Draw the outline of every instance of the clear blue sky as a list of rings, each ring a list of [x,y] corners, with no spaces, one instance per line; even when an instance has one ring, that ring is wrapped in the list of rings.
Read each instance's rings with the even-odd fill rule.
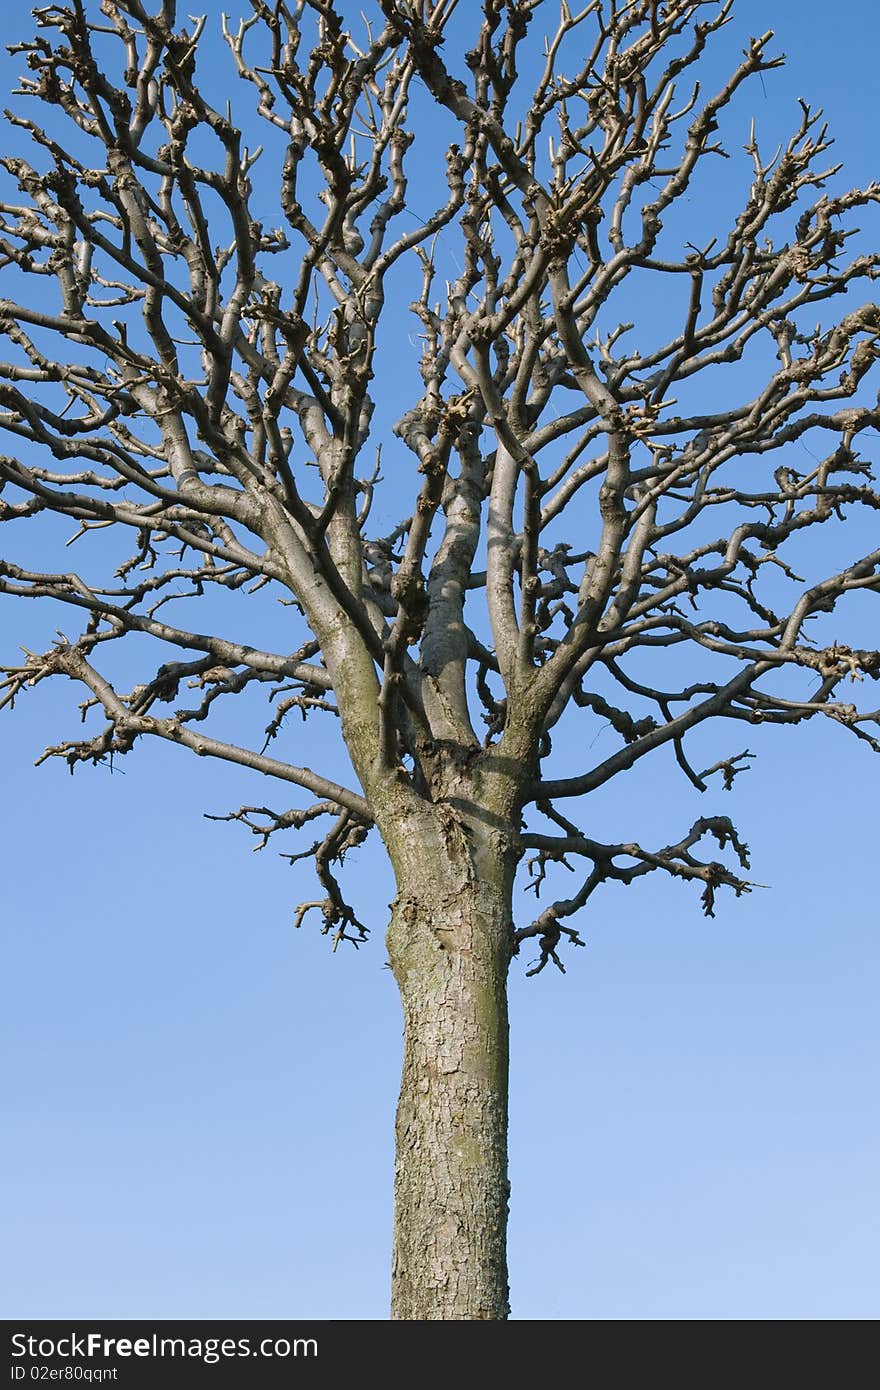
[[[269,849],[256,856],[244,831],[202,819],[267,795],[253,776],[161,746],[141,748],[118,772],[31,765],[43,746],[73,730],[77,692],[44,684],[0,723],[4,1104],[1,1314],[7,1317],[385,1317],[388,1302],[393,1120],[400,1056],[400,1013],[381,938],[393,889],[377,843],[358,861],[371,944],[332,955],[314,929],[291,930],[292,907],[309,888]],[[565,977],[550,969],[531,981],[516,964],[512,976],[511,1282],[515,1318],[859,1318],[878,1314],[878,976],[877,811],[880,761],[835,727],[810,728],[749,739],[761,761],[716,808],[733,814],[753,850],[754,877],[771,886],[740,901],[722,900],[715,922],[703,920],[694,894],[654,879],[597,897]],[[750,89],[758,120],[782,128],[800,93],[825,106],[852,184],[877,177],[875,86],[878,17],[868,0],[849,0],[836,26],[826,5],[738,0],[736,33],[775,28],[790,65]],[[676,832],[707,811],[661,762],[611,789],[596,812],[621,825],[631,805],[659,831],[671,816]],[[0,661],[46,640],[58,618],[9,601],[0,605]],[[28,5],[14,0],[3,8],[6,41],[29,34]],[[877,600],[863,609],[862,645],[878,645]],[[22,62],[3,60],[5,90]]]

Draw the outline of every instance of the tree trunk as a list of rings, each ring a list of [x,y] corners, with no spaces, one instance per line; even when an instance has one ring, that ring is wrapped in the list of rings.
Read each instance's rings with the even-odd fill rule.
[[[394,905],[388,936],[389,957],[400,989],[404,1014],[404,1061],[396,1128],[395,1210],[391,1318],[411,1320],[504,1320],[509,1312],[506,1255],[507,1205],[508,1030],[506,984],[511,945],[509,873],[501,855],[475,852],[471,834],[458,826],[438,860],[426,843],[418,869],[411,862]]]

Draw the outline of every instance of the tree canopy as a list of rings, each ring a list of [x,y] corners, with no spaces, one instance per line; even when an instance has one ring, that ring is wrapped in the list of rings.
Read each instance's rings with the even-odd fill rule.
[[[806,584],[785,561],[786,542],[851,510],[880,505],[858,442],[878,411],[858,388],[875,357],[879,310],[851,296],[876,276],[876,254],[847,254],[851,212],[877,200],[877,188],[828,193],[827,130],[807,104],[785,149],[762,152],[754,127],[747,143],[753,175],[732,225],[699,246],[688,241],[675,208],[723,149],[718,124],[743,83],[776,66],[767,34],[753,40],[733,74],[707,97],[690,74],[731,6],[643,3],[562,13],[525,95],[520,53],[546,6],[486,3],[474,45],[456,65],[443,47],[456,5],[384,4],[373,28],[322,2],[265,6],[223,32],[256,118],[215,104],[197,66],[207,20],[176,29],[173,7],[103,2],[100,19],[81,4],[38,11],[39,38],[16,46],[30,69],[21,89],[58,115],[10,114],[40,153],[2,160],[14,192],[3,205],[3,429],[27,452],[2,459],[7,523],[59,512],[90,542],[111,523],[131,534],[134,549],[109,582],[3,564],[4,593],[55,597],[84,618],[83,633],[7,671],[6,695],[59,672],[85,684],[105,721],[99,731],[52,748],[72,763],[126,753],[145,733],[248,765],[316,797],[280,814],[245,807],[237,814],[262,833],[330,821],[315,852],[325,924],[337,940],[363,931],[331,867],[371,829],[370,795],[274,755],[290,713],[337,718],[341,669],[358,687],[340,698],[379,710],[375,728],[344,731],[364,765],[393,768],[422,796],[444,748],[504,747],[533,761],[525,803],[544,821],[520,839],[540,877],[567,857],[585,865],[578,889],[517,932],[541,937],[541,966],[597,885],[662,869],[699,882],[708,913],[719,885],[745,889],[746,849],[725,817],[705,816],[666,847],[598,843],[579,827],[577,800],[666,743],[695,787],[716,774],[728,785],[749,754],[727,748],[714,768],[691,766],[686,735],[706,718],[792,724],[820,713],[873,745],[877,716],[840,695],[844,682],[880,670],[878,654],[810,635],[810,623],[856,589],[878,588],[876,550]],[[302,641],[265,651],[225,630],[220,605],[200,606],[195,632],[183,621],[183,598],[247,585],[268,586],[304,617]],[[543,771],[555,726],[571,703],[612,725],[620,746],[564,776]],[[209,734],[212,708],[256,681],[269,685],[276,702],[263,744],[240,748]],[[425,96],[446,119],[445,180],[433,206],[412,211],[407,180],[424,138],[410,112]],[[419,354],[419,383],[394,427],[410,469],[370,430],[376,401],[399,357]],[[124,691],[102,672],[110,644],[137,632],[159,639],[159,663]],[[391,488],[401,519],[384,535],[370,523],[375,492]],[[460,239],[459,274],[438,285],[441,238]],[[734,848],[736,870],[697,854],[706,835]],[[279,227],[254,212],[255,188],[277,190]],[[387,313],[390,293],[408,295],[416,338]],[[805,468],[784,446],[814,440],[816,465]],[[680,658],[657,679],[649,660],[658,647]],[[733,366],[748,359],[765,369],[759,388]],[[647,333],[633,312],[646,296],[657,306]],[[202,690],[194,704],[174,707],[187,682]]]

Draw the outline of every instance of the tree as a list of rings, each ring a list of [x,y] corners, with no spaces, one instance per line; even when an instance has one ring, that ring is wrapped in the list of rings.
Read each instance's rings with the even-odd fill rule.
[[[297,915],[318,912],[334,947],[366,936],[338,867],[375,830],[387,849],[398,885],[386,941],[406,1020],[398,1118],[392,1315],[399,1318],[503,1318],[507,1312],[507,972],[526,941],[535,945],[534,975],[581,943],[577,918],[599,886],[661,872],[698,885],[708,915],[719,890],[750,891],[748,849],[729,817],[708,813],[658,847],[596,840],[582,799],[664,747],[696,789],[731,785],[752,754],[728,749],[699,771],[688,750],[695,730],[709,720],[792,725],[823,715],[877,750],[880,713],[853,703],[845,682],[880,677],[880,653],[841,642],[834,629],[845,596],[880,590],[880,550],[825,568],[820,537],[880,503],[859,439],[880,417],[865,383],[880,341],[880,309],[860,296],[880,257],[849,248],[851,212],[880,201],[880,188],[828,193],[827,130],[806,103],[789,144],[769,153],[750,132],[751,181],[727,229],[695,244],[689,194],[722,151],[722,126],[741,86],[779,65],[763,34],[709,98],[692,75],[732,6],[695,0],[566,6],[540,52],[551,9],[535,0],[486,0],[477,18],[456,15],[456,1],[381,0],[366,21],[330,0],[264,5],[223,30],[238,76],[234,117],[202,70],[208,21],[181,28],[170,0],[153,15],[137,0],[40,9],[21,90],[51,108],[51,118],[10,115],[38,151],[2,159],[11,191],[1,206],[7,361],[0,366],[0,422],[20,453],[0,459],[2,521],[65,517],[92,548],[82,572],[53,572],[0,560],[0,592],[61,602],[82,631],[5,670],[4,702],[53,675],[85,687],[86,733],[46,750],[76,765],[119,758],[148,735],[248,767],[299,792],[292,807],[245,806],[230,814],[261,837],[305,829],[321,890]],[[336,721],[352,767],[348,781],[281,758],[291,715]],[[245,586],[281,604],[274,649],[234,636],[223,599]],[[216,727],[227,697],[262,685],[274,703],[262,742],[232,743]],[[617,749],[561,768],[553,744],[570,720],[610,725]],[[516,926],[511,897],[518,868],[539,892],[566,869],[576,886]],[[381,418],[399,381],[414,388],[388,440]],[[403,519],[385,534],[370,519],[383,491]],[[414,201],[423,148],[446,156]],[[279,198],[278,229],[253,211],[268,186]],[[419,347],[401,335],[400,305],[408,300]],[[256,104],[262,146],[250,145],[246,98]],[[394,448],[412,456],[409,470],[387,464]],[[809,441],[815,467],[789,447]],[[191,628],[184,599],[202,599]]]

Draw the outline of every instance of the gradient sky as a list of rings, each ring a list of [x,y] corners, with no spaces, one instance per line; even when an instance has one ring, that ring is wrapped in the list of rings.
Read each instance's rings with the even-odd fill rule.
[[[246,832],[202,818],[268,795],[254,775],[145,744],[115,771],[31,765],[44,746],[74,732],[76,690],[45,683],[0,720],[4,1106],[1,1314],[8,1318],[385,1318],[388,1297],[394,1109],[400,1062],[401,1013],[381,942],[393,886],[376,840],[356,861],[370,944],[332,955],[314,927],[292,931],[292,908],[311,888],[307,869],[292,872],[272,847],[254,855]],[[878,1314],[878,980],[877,809],[880,761],[836,727],[748,732],[758,761],[730,795],[695,796],[662,758],[604,791],[596,812],[613,827],[635,807],[660,841],[713,809],[731,814],[752,847],[754,878],[769,886],[739,901],[721,897],[715,922],[703,919],[695,893],[665,880],[604,889],[579,924],[589,948],[569,954],[568,971],[524,979],[529,953],[512,969],[511,1276],[513,1315],[519,1319],[868,1318]],[[869,0],[849,0],[845,26],[829,31],[829,7],[789,0],[739,0],[726,51],[740,50],[739,36],[774,27],[790,65],[754,85],[740,115],[793,126],[798,94],[826,107],[849,185],[876,177],[875,69],[879,21]],[[58,616],[6,600],[0,604],[0,662],[49,640]],[[16,0],[3,7],[6,41],[30,34],[29,6]],[[861,645],[879,645],[875,595],[861,610]],[[7,93],[22,62],[4,57],[0,73]],[[718,756],[730,751],[725,732],[707,740]]]

